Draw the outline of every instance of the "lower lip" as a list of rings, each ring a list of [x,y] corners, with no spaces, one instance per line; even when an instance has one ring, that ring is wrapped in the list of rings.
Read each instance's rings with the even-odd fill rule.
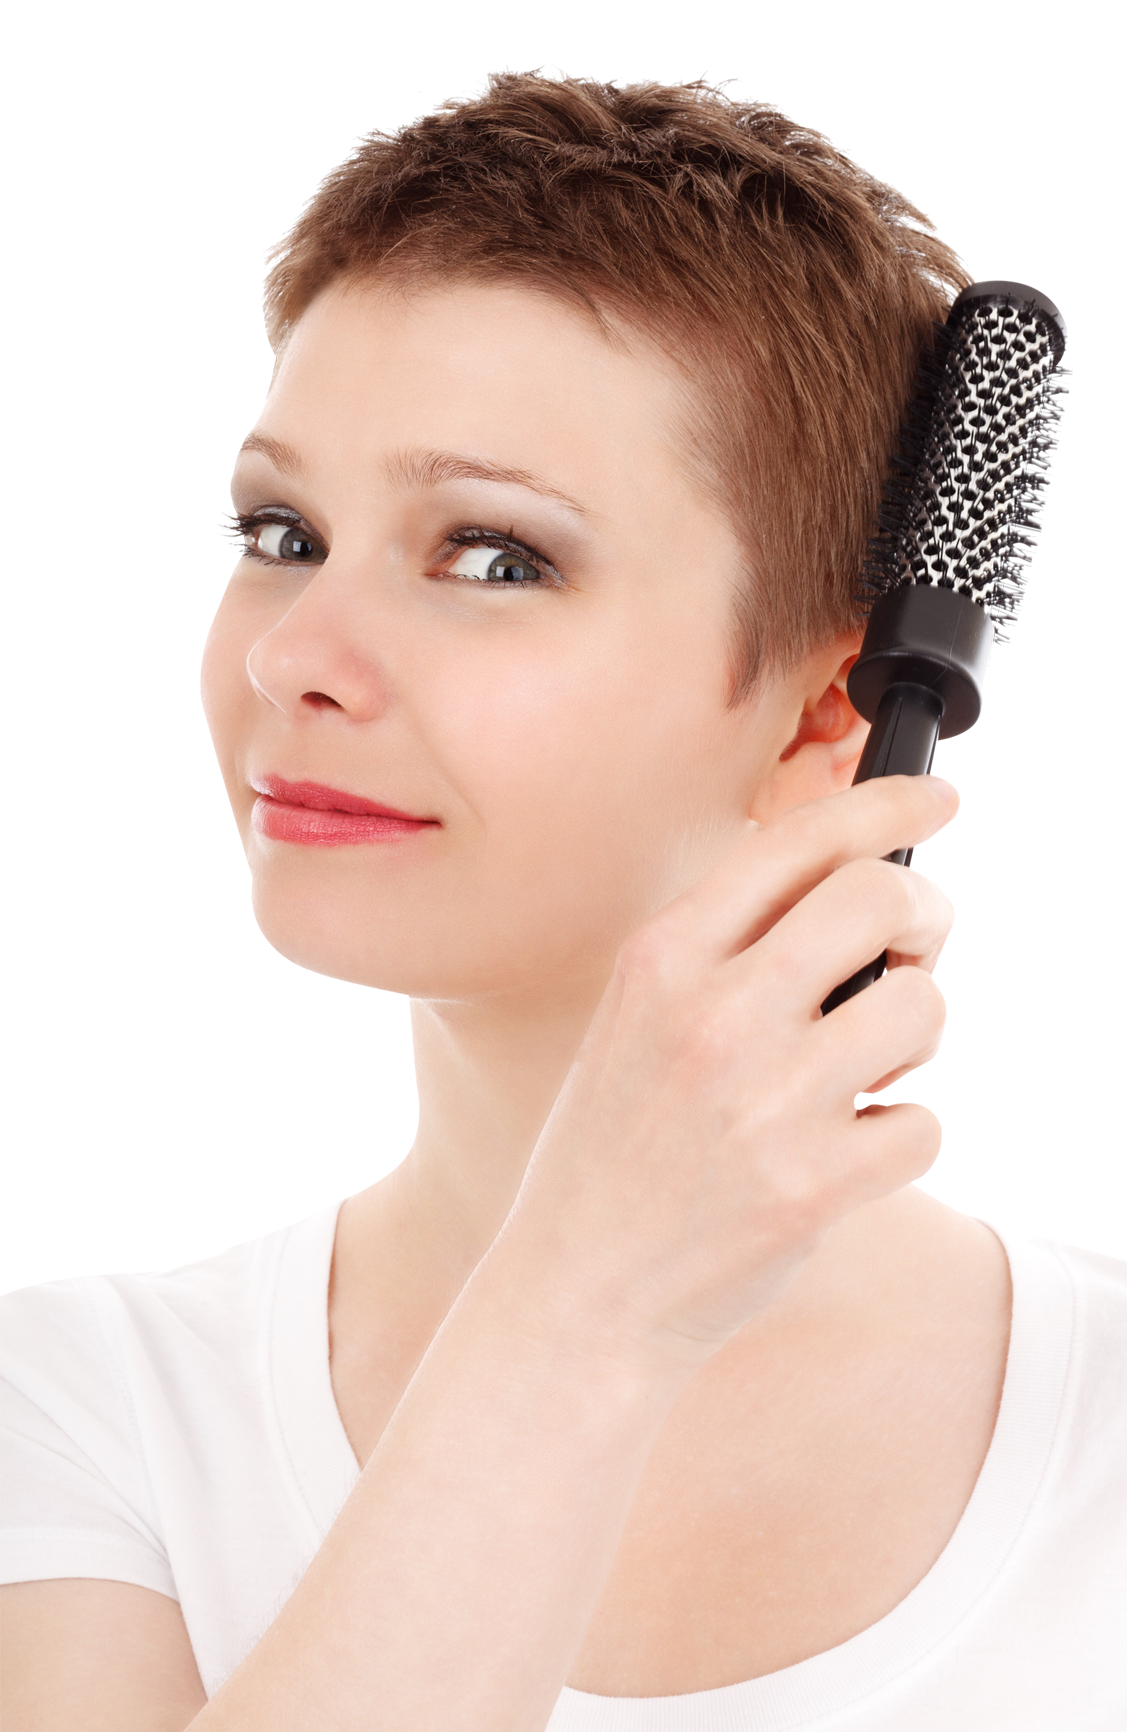
[[[308,846],[333,847],[390,842],[413,836],[422,831],[441,827],[433,820],[417,820],[379,814],[355,813],[288,804],[266,795],[260,795],[253,806],[252,819],[254,829],[269,839]]]

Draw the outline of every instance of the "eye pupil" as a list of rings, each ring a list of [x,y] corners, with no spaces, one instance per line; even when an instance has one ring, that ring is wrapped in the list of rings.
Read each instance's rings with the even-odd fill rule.
[[[532,581],[537,574],[524,562],[509,554],[502,553],[497,555],[490,563],[487,576],[493,581],[515,582]]]
[[[299,561],[311,559],[315,551],[314,543],[298,531],[286,531],[281,540],[280,557]]]

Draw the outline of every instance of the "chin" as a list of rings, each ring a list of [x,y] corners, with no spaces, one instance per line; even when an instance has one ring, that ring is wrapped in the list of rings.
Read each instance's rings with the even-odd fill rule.
[[[412,996],[426,995],[434,984],[434,970],[429,964],[429,945],[420,945],[410,926],[391,907],[381,914],[371,903],[359,910],[347,900],[310,892],[299,886],[256,881],[252,895],[253,910],[258,926],[271,946],[288,960],[305,969],[348,982]]]
[[[513,918],[514,910],[495,903],[475,909],[471,899],[437,895],[419,908],[417,896],[400,899],[371,890],[361,898],[266,874],[254,878],[253,909],[260,930],[274,949],[300,967],[330,977],[420,999],[478,1001],[493,999],[586,995],[608,978],[620,940],[618,933],[570,932],[555,910],[522,908],[520,921]]]
[[[258,926],[275,951],[306,970],[353,983],[412,996],[425,989],[434,971],[427,964],[431,945],[425,923],[428,902],[442,908],[431,874],[404,874],[393,850],[349,848],[295,848],[263,843],[253,835],[247,850],[252,874],[252,906]]]

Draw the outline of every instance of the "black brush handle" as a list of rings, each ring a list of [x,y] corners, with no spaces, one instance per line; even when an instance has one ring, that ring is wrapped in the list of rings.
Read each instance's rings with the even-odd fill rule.
[[[887,687],[879,701],[867,741],[854,778],[854,784],[883,776],[928,774],[944,714],[944,702],[935,690],[912,682],[897,682]],[[881,977],[887,964],[884,953],[833,990],[820,1007],[825,1015]],[[896,851],[885,858],[898,865],[910,865],[913,850],[909,848]]]

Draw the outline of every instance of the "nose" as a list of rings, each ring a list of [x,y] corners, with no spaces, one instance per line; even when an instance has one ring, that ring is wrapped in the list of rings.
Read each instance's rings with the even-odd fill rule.
[[[257,695],[295,721],[316,711],[337,711],[355,721],[374,721],[387,707],[386,677],[375,650],[375,621],[364,618],[366,611],[360,596],[349,596],[349,585],[325,563],[283,616],[251,649],[246,662],[250,682]]]

